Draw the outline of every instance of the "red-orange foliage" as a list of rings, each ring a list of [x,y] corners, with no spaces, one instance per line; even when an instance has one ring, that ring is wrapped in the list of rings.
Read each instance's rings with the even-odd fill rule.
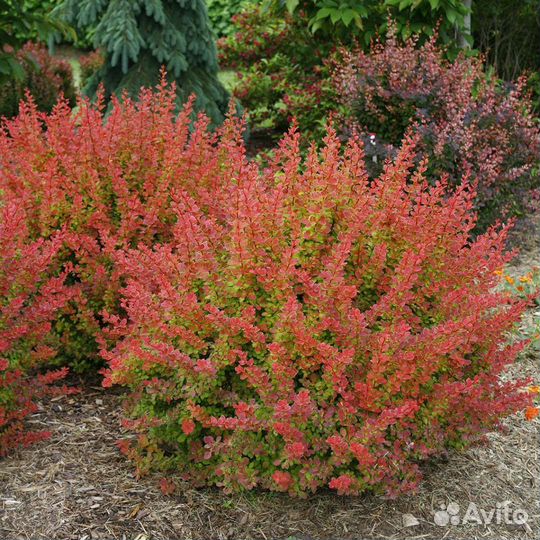
[[[418,462],[452,447],[465,447],[531,401],[519,382],[502,382],[498,375],[515,357],[521,345],[507,345],[505,337],[524,309],[524,303],[494,289],[497,271],[511,258],[503,251],[507,228],[493,228],[473,241],[468,236],[475,223],[472,190],[465,184],[450,194],[442,182],[431,188],[423,175],[425,167],[414,168],[414,140],[406,140],[394,164],[388,164],[380,178],[370,183],[364,167],[362,147],[353,139],[344,150],[331,131],[319,156],[313,149],[303,163],[296,132],[284,140],[275,162],[263,172],[247,161],[239,127],[230,119],[215,138],[200,124],[189,138],[165,135],[167,152],[178,162],[196,163],[197,176],[188,168],[175,172],[169,200],[174,223],[169,240],[116,252],[115,266],[127,278],[123,303],[127,316],[109,315],[111,339],[120,341],[103,354],[109,362],[106,384],[122,383],[133,390],[128,426],[142,433],[136,446],[121,445],[143,471],[153,468],[178,469],[191,481],[232,490],[260,487],[301,495],[325,485],[347,494],[371,489],[393,494],[415,487],[420,476]],[[176,131],[185,134],[185,117],[179,118]]]
[[[156,93],[144,91],[139,102],[115,103],[106,122],[100,105],[82,104],[75,115],[62,103],[49,118],[41,117],[30,104],[0,138],[0,190],[23,209],[31,236],[48,237],[66,229],[58,273],[72,262],[82,290],[79,306],[110,325],[102,346],[108,365],[106,384],[123,384],[132,389],[129,426],[141,433],[135,448],[123,441],[121,449],[136,460],[141,472],[151,468],[177,468],[194,483],[218,485],[230,490],[259,486],[301,495],[325,485],[347,494],[372,489],[394,494],[414,487],[419,478],[418,462],[452,447],[467,446],[507,415],[530,404],[530,394],[519,391],[524,383],[500,381],[499,374],[514,358],[521,345],[508,346],[505,337],[524,309],[524,303],[494,289],[497,271],[511,258],[503,251],[507,228],[496,228],[472,241],[474,192],[465,184],[450,193],[443,182],[429,188],[424,165],[414,169],[414,140],[407,139],[395,162],[388,164],[378,180],[368,181],[361,145],[353,138],[345,149],[331,131],[319,155],[313,149],[303,162],[296,132],[284,140],[272,166],[263,171],[246,159],[241,125],[233,118],[212,135],[203,117],[193,127],[190,107],[177,117],[174,112],[174,92],[163,88]]]
[[[0,136],[0,188],[8,199],[14,199],[25,208],[30,233],[33,238],[48,237],[60,228],[66,229],[66,247],[59,262],[72,262],[83,294],[77,298],[77,309],[62,317],[55,327],[64,335],[62,357],[79,369],[95,366],[96,339],[100,331],[100,312],[105,307],[114,311],[119,309],[118,294],[122,278],[113,263],[113,254],[120,249],[171,239],[175,218],[171,210],[171,192],[177,183],[198,182],[214,164],[207,162],[207,141],[189,140],[190,106],[174,121],[174,88],[163,88],[155,97],[151,91],[142,92],[140,103],[114,101],[112,110],[105,121],[103,104],[81,103],[78,111],[74,114],[66,102],[60,102],[51,115],[42,115],[32,102],[22,104],[19,116],[6,124]],[[185,152],[176,154],[170,142],[189,145]],[[201,127],[207,124],[206,119],[200,119]]]
[[[25,446],[49,435],[45,432],[30,432],[25,430],[24,419],[37,410],[36,400],[44,396],[70,392],[66,387],[50,386],[66,375],[67,369],[32,375],[28,375],[48,361],[54,353],[50,331],[52,320],[73,294],[64,284],[64,274],[52,278],[49,271],[63,239],[59,235],[51,240],[29,241],[24,212],[9,200],[0,207],[0,456],[5,455],[9,450],[18,446]]]

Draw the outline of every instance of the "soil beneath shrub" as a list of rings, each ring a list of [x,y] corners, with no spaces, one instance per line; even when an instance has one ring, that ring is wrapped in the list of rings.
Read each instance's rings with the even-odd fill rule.
[[[285,495],[256,492],[239,495],[227,495],[213,489],[194,490],[183,483],[173,495],[165,496],[159,489],[159,475],[136,479],[133,469],[116,448],[115,441],[125,436],[120,426],[122,393],[102,389],[97,383],[84,383],[79,395],[56,398],[41,404],[41,410],[30,418],[33,428],[51,430],[52,438],[38,445],[21,450],[0,461],[0,539],[102,539],[242,539],[411,539],[537,539],[540,534],[540,511],[539,507],[540,467],[538,436],[540,417],[530,423],[519,414],[505,421],[506,432],[489,434],[490,444],[452,455],[424,467],[425,478],[418,493],[393,500],[371,495],[360,497],[343,497],[327,492],[302,500],[291,499]],[[513,242],[526,248],[511,270],[519,276],[533,265],[540,265],[538,245],[539,215],[524,228],[523,236],[513,238]],[[532,353],[525,354],[507,376],[529,376],[540,384],[538,360]],[[516,509],[529,514],[526,523],[504,520],[506,504],[510,517]],[[443,511],[443,507],[457,513],[452,523],[444,524],[451,516]]]

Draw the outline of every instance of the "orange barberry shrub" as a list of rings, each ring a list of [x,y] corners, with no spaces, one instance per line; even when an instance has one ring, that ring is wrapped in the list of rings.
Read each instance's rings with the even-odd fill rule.
[[[313,148],[302,161],[298,134],[293,131],[283,140],[272,165],[263,171],[246,159],[240,128],[231,118],[215,135],[207,132],[205,122],[197,124],[188,138],[172,136],[163,151],[179,159],[199,149],[183,169],[171,171],[178,180],[168,193],[174,220],[170,239],[114,251],[114,265],[125,278],[121,311],[108,314],[110,346],[102,350],[108,364],[105,385],[120,384],[131,389],[126,426],[139,433],[135,442],[123,441],[119,447],[136,462],[139,473],[155,469],[176,471],[196,485],[215,485],[230,491],[259,487],[301,496],[325,486],[347,495],[372,490],[392,495],[416,488],[421,475],[419,465],[424,459],[476,442],[508,415],[531,404],[525,381],[504,381],[498,376],[515,358],[521,344],[508,345],[505,336],[522,314],[526,303],[496,288],[496,271],[512,257],[503,250],[508,227],[496,227],[472,240],[474,191],[465,184],[450,192],[443,179],[431,188],[424,176],[425,163],[416,168],[414,140],[406,139],[394,162],[388,162],[378,180],[368,181],[362,147],[353,136],[345,149],[331,130],[320,153]],[[176,131],[185,134],[185,116],[176,120]],[[147,174],[156,174],[152,163]]]
[[[55,355],[54,338],[50,332],[52,320],[75,292],[65,286],[65,274],[51,275],[51,270],[56,266],[54,261],[63,240],[59,235],[49,241],[41,240],[29,240],[25,214],[15,202],[2,199],[0,203],[0,458],[16,447],[24,446],[47,437],[49,433],[27,430],[24,421],[26,417],[37,410],[37,400],[45,396],[73,392],[73,389],[52,384],[66,376],[67,369],[45,372],[39,370]]]
[[[114,253],[120,249],[171,240],[175,216],[171,209],[171,191],[175,186],[199,182],[215,164],[207,163],[209,140],[199,141],[189,137],[192,109],[190,101],[176,122],[175,89],[163,84],[155,95],[149,90],[142,91],[138,101],[113,99],[108,115],[100,98],[94,105],[83,99],[75,112],[63,99],[48,116],[41,113],[32,100],[21,104],[20,115],[6,123],[0,133],[0,189],[8,197],[20,200],[26,212],[29,232],[32,238],[48,238],[60,229],[65,229],[65,243],[59,264],[72,263],[75,279],[82,293],[54,320],[55,332],[63,339],[57,361],[79,371],[96,370],[100,360],[97,343],[102,327],[101,311],[105,308],[110,312],[121,311],[118,294],[123,278],[114,263]],[[206,119],[200,119],[201,125],[208,123]]]

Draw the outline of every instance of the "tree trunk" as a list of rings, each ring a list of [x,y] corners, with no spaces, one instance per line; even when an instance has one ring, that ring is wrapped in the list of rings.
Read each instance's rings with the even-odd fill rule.
[[[472,34],[471,18],[472,0],[464,0],[464,5],[467,9],[467,13],[464,17],[464,23],[462,27],[459,32],[459,37],[458,41],[460,48],[471,48],[471,43],[464,38],[467,36],[471,36]]]

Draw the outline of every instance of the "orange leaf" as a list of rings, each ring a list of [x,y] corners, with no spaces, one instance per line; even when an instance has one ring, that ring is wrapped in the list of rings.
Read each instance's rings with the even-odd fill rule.
[[[528,407],[525,412],[525,418],[530,421],[531,421],[536,418],[539,414],[540,413],[540,409],[539,409],[535,407]]]

